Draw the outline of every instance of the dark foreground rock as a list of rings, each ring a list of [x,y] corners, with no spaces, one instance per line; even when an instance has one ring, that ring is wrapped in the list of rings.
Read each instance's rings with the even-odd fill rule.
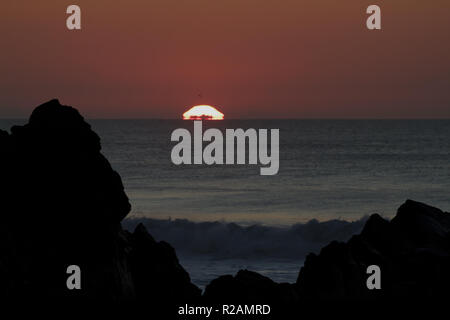
[[[448,272],[450,265],[450,214],[418,202],[408,200],[399,208],[396,216],[388,222],[376,214],[371,216],[360,235],[353,236],[347,243],[340,243],[334,242],[322,249],[319,255],[312,254],[308,256],[303,267],[300,272],[296,286],[304,299],[350,299],[359,300],[382,299],[423,299],[434,298],[441,299],[449,296],[450,277]],[[379,265],[382,275],[381,290],[368,290],[366,284],[367,275],[366,270],[369,265]]]
[[[127,300],[150,297],[159,297],[152,302],[196,299],[200,295],[200,290],[191,284],[189,276],[179,264],[173,248],[165,243],[157,243],[141,226],[132,234],[122,231],[120,222],[129,212],[131,207],[119,176],[101,153],[100,140],[76,109],[62,105],[55,99],[36,108],[26,125],[13,127],[10,134],[0,131],[0,211],[2,215],[0,221],[0,296],[10,298],[78,297],[82,299]],[[79,265],[82,271],[82,290],[68,290],[66,286],[68,265]]]
[[[212,281],[205,290],[204,297],[205,302],[217,304],[224,303],[251,303],[255,304],[266,303],[293,303],[299,300],[298,294],[293,286],[289,284],[279,284],[266,277],[254,272],[246,270],[240,270],[236,276],[226,275],[220,277]]]

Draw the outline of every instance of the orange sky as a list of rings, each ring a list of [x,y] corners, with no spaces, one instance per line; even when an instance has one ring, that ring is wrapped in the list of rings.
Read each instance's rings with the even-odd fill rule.
[[[85,115],[92,118],[177,118],[192,105],[201,103],[215,105],[229,118],[450,118],[450,2],[446,0],[345,1],[327,0],[107,0],[33,1],[13,0],[0,3],[0,31],[2,44],[0,52],[0,117],[26,117],[33,107],[51,98],[59,98],[62,103],[75,106]],[[382,9],[382,31],[370,31],[365,28],[365,10],[369,4],[378,4]],[[68,31],[65,26],[66,9],[69,4],[78,4],[82,10],[82,31]]]

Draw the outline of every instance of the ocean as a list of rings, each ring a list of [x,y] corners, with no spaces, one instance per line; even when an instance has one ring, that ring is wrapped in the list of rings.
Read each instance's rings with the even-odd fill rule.
[[[102,139],[103,152],[122,178],[133,208],[123,226],[130,229],[142,221],[157,240],[165,240],[174,246],[182,264],[190,274],[194,283],[202,287],[219,275],[234,274],[240,269],[248,269],[260,272],[279,282],[294,282],[307,253],[317,251],[333,239],[344,241],[360,231],[368,215],[376,212],[387,218],[394,216],[397,208],[407,199],[418,200],[450,212],[450,120],[240,120],[204,121],[204,128],[215,127],[220,129],[231,128],[280,129],[280,170],[276,176],[260,176],[259,171],[260,165],[173,165],[170,158],[171,150],[176,143],[170,141],[171,132],[177,128],[193,129],[192,121],[172,120],[87,120]],[[0,128],[7,129],[14,123],[20,124],[25,121],[1,120]]]

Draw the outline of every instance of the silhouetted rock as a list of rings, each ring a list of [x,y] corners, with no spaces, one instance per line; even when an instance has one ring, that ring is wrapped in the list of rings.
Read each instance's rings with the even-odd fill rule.
[[[11,134],[0,130],[0,175],[2,179],[0,186],[0,211],[2,215],[0,222],[0,296],[12,298],[78,297],[84,299],[126,300],[150,296],[155,297],[154,304],[158,304],[157,295],[160,288],[149,285],[152,279],[164,280],[172,290],[159,299],[173,300],[198,294],[198,290],[190,282],[189,277],[179,264],[172,248],[165,243],[157,243],[139,227],[133,235],[123,231],[120,222],[129,212],[131,207],[124,190],[120,176],[111,167],[108,161],[101,153],[100,139],[75,108],[61,105],[57,100],[51,100],[35,109],[26,125],[11,127]],[[68,265],[77,265],[81,267],[82,290],[68,290],[66,286]],[[151,268],[143,272],[146,267]]]
[[[143,225],[139,224],[136,228],[133,234],[129,236],[131,247],[129,258],[136,291],[138,299],[145,299],[151,301],[160,300],[166,302],[170,301],[181,304],[190,302],[194,302],[200,298],[201,290],[191,283],[189,274],[183,268],[179,263],[174,249],[167,243],[163,241],[157,243]]]
[[[206,287],[204,295],[205,300],[209,303],[266,303],[283,303],[287,304],[297,302],[298,296],[293,287],[288,284],[280,284],[273,281],[269,278],[248,270],[240,270],[235,276],[227,275],[222,276],[214,280]]]
[[[8,132],[0,129],[0,139],[4,139],[4,138],[8,137]]]
[[[353,236],[347,243],[340,243],[334,242],[322,249],[319,255],[309,254],[301,271],[296,285],[302,299],[313,300],[319,299],[340,300],[363,300],[401,298],[442,298],[448,296],[447,290],[450,285],[450,277],[447,270],[450,266],[450,215],[440,210],[421,203],[408,200],[399,209],[396,216],[390,221],[384,220],[378,215],[371,215],[360,235]],[[381,290],[368,290],[366,285],[367,275],[366,270],[369,265],[378,265],[381,269]]]

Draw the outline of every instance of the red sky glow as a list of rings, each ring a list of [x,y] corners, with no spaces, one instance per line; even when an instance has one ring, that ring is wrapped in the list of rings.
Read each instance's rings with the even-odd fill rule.
[[[203,0],[116,0],[76,0],[82,11],[82,31],[70,31],[65,27],[66,9],[73,1],[15,1],[2,1],[0,25],[2,44],[0,55],[0,118],[27,117],[35,106],[56,97],[63,103],[77,107],[87,118],[180,118],[188,106],[203,104],[219,106],[228,119],[239,118],[450,118],[450,2],[446,0],[424,1],[410,0],[382,1],[378,3],[382,10],[382,31],[370,31],[365,27],[366,9],[373,1],[236,0],[219,1]]]

